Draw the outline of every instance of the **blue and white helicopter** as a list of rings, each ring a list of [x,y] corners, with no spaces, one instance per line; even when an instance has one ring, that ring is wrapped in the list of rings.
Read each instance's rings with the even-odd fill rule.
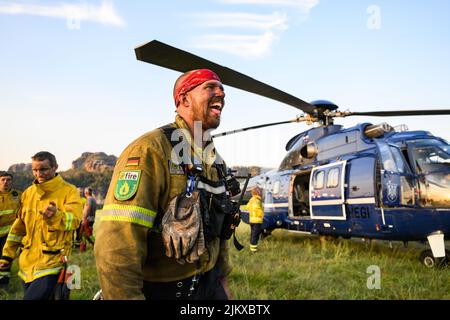
[[[450,115],[450,109],[428,110],[358,112],[340,111],[336,105],[328,101],[322,100],[309,103],[245,75],[155,40],[135,49],[137,58],[143,61],[182,72],[198,68],[209,68],[217,73],[224,84],[270,98],[302,110],[304,115],[292,120],[255,126],[218,134],[214,137],[270,126],[294,122],[305,122],[316,126],[293,137],[286,145],[287,154],[277,170],[250,178],[247,193],[257,186],[262,189],[265,213],[263,227],[268,234],[277,227],[304,233],[348,238],[356,237],[394,241],[428,241],[431,250],[423,250],[421,260],[425,266],[431,268],[449,261],[450,253],[445,247],[445,240],[450,239],[450,145],[444,140],[425,131],[396,130],[386,123],[378,124],[362,123],[348,129],[334,123],[335,118],[353,116],[407,116]],[[243,211],[243,221],[248,223],[248,212]]]

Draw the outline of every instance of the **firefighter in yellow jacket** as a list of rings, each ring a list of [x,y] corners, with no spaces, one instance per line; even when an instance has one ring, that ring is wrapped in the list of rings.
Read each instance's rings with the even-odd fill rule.
[[[252,190],[252,197],[247,204],[247,208],[249,212],[249,221],[251,229],[250,244],[250,251],[253,253],[258,251],[258,243],[262,230],[262,226],[264,214],[263,205],[261,198],[261,189],[257,187]]]
[[[6,172],[2,171],[0,174],[0,253],[1,253],[6,242],[7,236],[16,217],[16,214],[20,204],[20,200],[21,192],[18,191],[11,188],[13,177],[11,173]],[[0,271],[0,289],[7,289],[8,287],[10,276],[10,271]]]
[[[74,186],[64,181],[56,172],[58,165],[53,154],[44,151],[38,153],[32,157],[32,169],[35,180],[32,185],[23,192],[21,200],[21,206],[16,219],[8,235],[0,262],[0,268],[4,270],[9,268],[19,249],[19,277],[24,281],[24,300],[36,300],[51,299],[54,293],[59,274],[64,271],[66,258],[72,251],[73,233],[80,224],[82,213],[81,202],[78,192]]]
[[[228,241],[215,237],[206,242],[206,249],[197,262],[181,264],[172,257],[167,256],[160,229],[161,219],[171,199],[185,191],[187,184],[187,178],[183,166],[179,165],[171,156],[173,146],[163,129],[159,128],[145,134],[130,144],[123,152],[117,161],[102,212],[97,216],[100,221],[96,234],[95,252],[98,275],[104,299],[225,299],[230,298],[227,277],[231,270],[228,257]],[[196,144],[192,143],[192,138],[199,137],[202,142],[203,133],[218,126],[224,103],[224,90],[219,78],[212,70],[200,69],[183,74],[176,82],[174,88],[174,97],[177,115],[174,123],[164,128],[182,129],[196,157],[202,160],[203,171],[202,176],[214,186],[201,183],[203,187],[211,192],[222,193],[226,190],[219,182],[220,173],[214,163],[215,149],[211,140],[204,150],[210,156],[204,157]],[[199,132],[194,134],[195,123]]]

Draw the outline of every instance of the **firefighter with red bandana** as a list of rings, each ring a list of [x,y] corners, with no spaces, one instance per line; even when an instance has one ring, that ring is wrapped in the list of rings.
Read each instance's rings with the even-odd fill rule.
[[[117,161],[102,212],[98,215],[99,223],[96,235],[95,252],[98,275],[104,299],[227,299],[231,297],[228,286],[227,277],[231,270],[228,254],[228,241],[212,231],[216,227],[222,228],[213,209],[210,213],[211,221],[216,220],[217,226],[209,225],[204,219],[202,226],[205,230],[205,242],[198,242],[195,262],[187,262],[170,256],[164,232],[161,232],[163,217],[171,201],[186,190],[189,178],[186,172],[193,168],[192,162],[189,166],[181,165],[174,160],[172,152],[175,148],[170,138],[181,132],[189,150],[197,158],[202,168],[201,179],[198,188],[213,198],[222,199],[225,189],[222,179],[224,166],[217,165],[220,159],[211,140],[205,141],[208,131],[219,127],[225,94],[220,78],[212,71],[207,69],[199,69],[183,74],[176,82],[174,88],[174,97],[177,115],[174,123],[149,132],[132,142],[123,152]],[[177,252],[178,241],[173,250]],[[177,232],[173,231],[172,236],[177,236]]]

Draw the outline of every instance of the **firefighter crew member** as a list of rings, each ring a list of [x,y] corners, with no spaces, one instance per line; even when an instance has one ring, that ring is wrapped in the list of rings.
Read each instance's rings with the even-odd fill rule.
[[[79,228],[81,235],[80,252],[86,251],[87,241],[93,245],[94,245],[94,238],[92,234],[92,231],[95,220],[95,215],[97,207],[97,203],[93,195],[93,189],[87,186],[84,190],[84,195],[85,203],[83,209],[83,216],[80,228]]]
[[[264,214],[263,205],[261,198],[261,189],[257,187],[252,190],[252,196],[247,205],[247,207],[249,214],[249,221],[251,229],[250,242],[250,250],[253,254],[258,251],[258,243],[262,230],[262,226]]]
[[[102,212],[98,216],[100,221],[96,235],[96,242],[94,248],[99,279],[104,299],[230,299],[231,295],[228,287],[227,276],[231,270],[228,254],[228,241],[216,237],[207,242],[205,251],[197,262],[180,264],[173,258],[166,256],[161,232],[158,226],[170,200],[186,190],[187,178],[182,166],[171,160],[171,153],[173,145],[162,129],[158,128],[145,134],[130,144],[123,152],[117,161]],[[185,73],[177,79],[173,91],[177,115],[171,127],[184,130],[188,141],[200,137],[202,143],[203,132],[219,127],[225,94],[220,78],[212,71],[205,68]],[[193,143],[188,145],[194,149],[195,156],[202,160],[203,174],[209,180],[215,182],[219,181],[219,171],[210,158],[202,157],[197,145]],[[212,141],[208,141],[208,149],[219,158],[214,149]],[[222,187],[209,188],[219,192]],[[200,130],[194,135],[194,127]]]
[[[81,201],[77,189],[72,185],[64,181],[56,172],[58,166],[54,155],[43,150],[32,157],[32,171],[35,178],[34,183],[23,192],[21,199],[21,206],[18,212],[17,217],[9,232],[0,262],[0,268],[4,270],[10,268],[12,262],[16,256],[17,250],[21,248],[19,256],[19,277],[24,281],[24,300],[42,300],[51,299],[57,285],[59,274],[64,271],[66,257],[71,253],[73,241],[73,233],[79,226],[82,215]]]
[[[21,192],[18,191],[11,188],[13,179],[13,175],[7,172],[1,171],[0,174],[0,253],[1,253],[6,242],[7,236],[16,217],[16,214],[20,204],[20,200]],[[10,271],[0,271],[0,289],[7,289],[8,287],[10,276]]]

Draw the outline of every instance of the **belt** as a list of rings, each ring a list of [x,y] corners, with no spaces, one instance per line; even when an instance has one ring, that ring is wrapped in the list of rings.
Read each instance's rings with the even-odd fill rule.
[[[155,300],[159,300],[188,299],[192,298],[196,294],[200,284],[203,274],[201,273],[188,278],[177,281],[169,282],[154,282],[144,281],[144,294],[146,297],[146,299]]]

